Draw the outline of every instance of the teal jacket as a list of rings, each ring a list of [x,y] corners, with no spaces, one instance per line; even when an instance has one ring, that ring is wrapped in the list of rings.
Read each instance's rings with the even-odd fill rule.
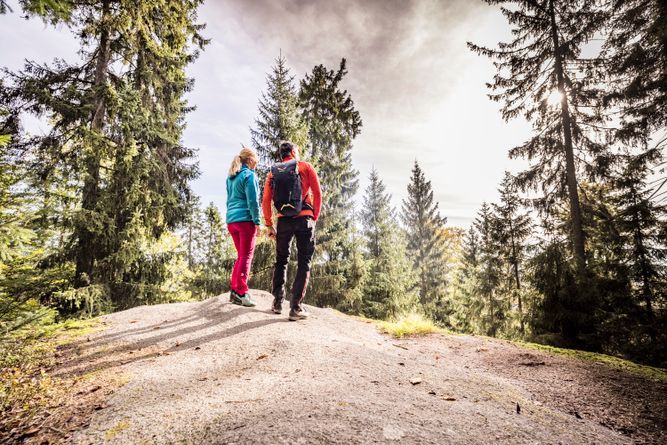
[[[251,221],[256,225],[260,225],[259,187],[259,183],[255,172],[243,164],[241,169],[236,175],[228,177],[226,181],[227,197],[226,223],[233,223],[238,222]]]

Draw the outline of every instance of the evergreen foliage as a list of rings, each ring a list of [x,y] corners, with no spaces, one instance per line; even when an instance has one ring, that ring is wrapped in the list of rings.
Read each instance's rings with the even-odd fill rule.
[[[194,22],[199,1],[177,2],[162,0],[143,2],[113,2],[106,0],[97,3],[73,1],[67,4],[70,14],[64,17],[54,3],[42,2],[49,20],[62,21],[80,38],[82,62],[77,65],[68,65],[62,60],[46,66],[29,61],[22,72],[10,73],[4,101],[13,109],[40,115],[49,115],[53,123],[51,132],[47,136],[20,140],[15,144],[24,159],[32,159],[36,178],[45,183],[58,176],[67,176],[75,185],[78,202],[77,209],[63,223],[72,231],[66,243],[64,256],[76,259],[75,285],[80,288],[92,285],[110,295],[116,304],[123,306],[138,298],[149,298],[157,293],[169,255],[146,255],[146,247],[179,224],[185,214],[185,197],[189,189],[188,183],[198,172],[191,162],[194,152],[180,144],[184,115],[189,109],[182,97],[192,84],[185,76],[185,67],[197,54],[191,46],[201,47],[206,43],[199,33],[201,27]]]
[[[498,226],[496,235],[499,252],[504,264],[503,277],[501,281],[502,287],[512,296],[510,300],[512,304],[516,302],[518,312],[519,328],[521,335],[525,332],[523,307],[525,291],[522,287],[522,279],[524,264],[526,257],[527,243],[532,231],[532,222],[529,215],[523,208],[516,184],[510,173],[506,172],[499,190],[500,196],[500,204],[494,204],[493,207]]]
[[[259,115],[255,122],[255,127],[250,129],[252,140],[252,145],[260,156],[260,179],[264,177],[270,165],[277,161],[277,148],[281,140],[288,140],[294,143],[302,149],[308,146],[308,131],[300,112],[298,98],[294,80],[286,63],[286,59],[280,55],[276,61],[271,73],[267,77],[267,91],[263,93],[259,102],[258,111]],[[305,158],[309,153],[300,153]]]
[[[330,70],[319,64],[300,82],[299,103],[303,119],[308,129],[309,159],[317,168],[322,192],[323,204],[316,232],[318,246],[315,256],[310,297],[320,305],[329,306],[349,305],[359,297],[361,258],[359,244],[355,239],[353,216],[354,211],[353,200],[358,188],[358,173],[352,166],[351,152],[354,139],[360,134],[362,122],[349,93],[341,88],[340,84],[347,72],[345,59],[341,59],[338,71]],[[340,277],[333,286],[332,277]]]
[[[361,313],[366,316],[379,319],[396,318],[402,313],[408,312],[415,304],[417,300],[414,290],[415,280],[411,270],[411,265],[406,256],[404,238],[399,227],[395,223],[395,211],[391,205],[391,199],[377,171],[373,169],[369,175],[370,183],[365,192],[364,205],[360,215],[363,222],[362,233],[365,246],[366,272],[362,281],[363,295]]]
[[[488,4],[500,4],[502,12],[512,26],[513,39],[510,43],[500,42],[496,48],[488,48],[469,43],[471,50],[493,59],[498,72],[487,86],[494,92],[488,96],[495,101],[503,101],[501,112],[505,121],[521,115],[533,123],[535,135],[525,143],[510,150],[510,158],[522,157],[531,161],[531,167],[516,178],[523,187],[541,191],[545,194],[538,202],[546,211],[567,196],[569,201],[572,246],[579,272],[584,277],[586,258],[578,186],[580,175],[585,174],[589,177],[604,175],[610,161],[604,138],[597,130],[603,122],[602,116],[594,111],[599,107],[600,94],[596,60],[581,57],[581,49],[605,23],[607,13],[597,8],[596,2],[565,0],[513,0],[509,1],[487,0]],[[555,106],[550,103],[550,98],[555,96],[558,102]]]
[[[442,230],[446,223],[446,218],[441,216],[438,205],[434,200],[431,182],[427,180],[417,161],[415,162],[407,189],[409,194],[402,204],[401,217],[406,233],[408,256],[413,259],[413,269],[416,276],[416,288],[418,289],[419,301],[423,308],[430,314],[436,311],[443,312],[443,306],[447,305],[446,297],[447,273],[444,260],[444,241]]]

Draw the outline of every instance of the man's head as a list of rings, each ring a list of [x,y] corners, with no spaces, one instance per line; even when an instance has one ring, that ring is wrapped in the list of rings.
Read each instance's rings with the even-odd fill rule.
[[[298,154],[298,147],[290,141],[280,141],[278,149],[278,154],[281,160],[282,160],[290,156],[296,159],[299,159]]]

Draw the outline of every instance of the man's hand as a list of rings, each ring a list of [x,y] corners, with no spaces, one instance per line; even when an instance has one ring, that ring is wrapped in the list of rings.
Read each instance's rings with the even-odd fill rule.
[[[269,226],[268,229],[268,237],[271,239],[276,239],[276,231],[273,226]]]
[[[256,230],[255,235],[258,239],[261,235],[261,225],[256,225]]]

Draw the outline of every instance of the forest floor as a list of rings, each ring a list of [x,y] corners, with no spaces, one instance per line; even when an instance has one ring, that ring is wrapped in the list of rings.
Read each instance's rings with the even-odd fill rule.
[[[271,296],[267,292],[253,291],[258,307],[244,308],[229,303],[227,294],[201,302],[138,307],[102,317],[103,330],[61,348],[57,365],[50,372],[53,377],[87,376],[71,388],[72,396],[63,401],[57,415],[47,418],[40,428],[23,437],[24,443],[127,444],[243,444],[354,443],[449,444],[588,444],[667,443],[667,384],[664,379],[638,375],[598,362],[530,349],[505,341],[473,336],[438,334],[399,340],[379,332],[375,324],[328,309],[309,308],[312,318],[297,322],[287,322],[287,303],[281,316],[270,313]]]

